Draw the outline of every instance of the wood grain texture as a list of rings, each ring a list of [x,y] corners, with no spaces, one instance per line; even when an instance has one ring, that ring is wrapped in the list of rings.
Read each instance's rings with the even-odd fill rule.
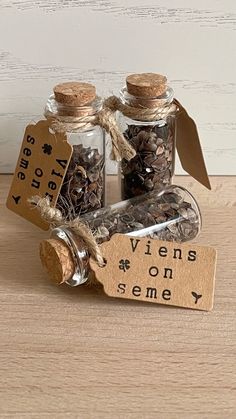
[[[235,68],[236,60],[235,48],[236,34],[236,5],[234,0],[149,0],[148,4],[142,0],[38,0],[34,2],[30,0],[0,0],[0,36],[2,40],[0,50],[0,172],[13,172],[25,125],[41,117],[46,99],[57,82],[76,79],[86,80],[96,84],[99,92],[103,95],[115,94],[123,84],[126,73],[153,71],[166,74],[179,99],[197,121],[208,168],[211,174],[224,174],[235,175],[236,148],[235,143],[236,126],[235,122],[236,90]],[[183,173],[178,161],[175,173]],[[110,170],[114,170],[114,166],[109,166]]]
[[[212,192],[205,190],[188,177],[177,177],[174,182],[190,188],[199,201],[203,216],[203,230],[197,242],[214,246],[218,249],[218,260],[214,310],[208,313],[109,298],[104,295],[101,289],[91,289],[85,286],[74,289],[64,286],[57,288],[49,282],[40,264],[38,254],[38,243],[46,234],[7,210],[4,206],[11,176],[0,176],[1,207],[0,212],[0,308],[1,312],[0,335],[0,418],[41,419],[148,418],[174,419],[179,418],[190,419],[234,419],[236,415],[235,363],[236,349],[236,281],[236,229],[235,225],[236,209],[236,177],[221,177],[211,178]],[[117,180],[113,176],[108,183],[109,200],[115,202],[117,194]]]

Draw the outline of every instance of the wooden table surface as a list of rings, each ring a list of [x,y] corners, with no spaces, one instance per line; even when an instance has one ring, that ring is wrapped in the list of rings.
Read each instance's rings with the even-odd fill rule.
[[[183,418],[214,418],[236,418],[236,396],[235,392],[236,364],[236,214],[236,177],[216,177],[211,179],[213,190],[209,192],[188,177],[178,177],[175,182],[190,189],[200,204],[203,216],[203,230],[196,242],[218,248],[218,258],[214,310],[210,313],[119,299],[110,299],[100,290],[84,287],[70,288],[66,286],[56,287],[50,283],[41,266],[38,254],[38,242],[48,235],[7,210],[4,205],[11,178],[10,176],[0,176],[0,195],[1,199],[0,222],[1,241],[0,258],[0,418],[54,418],[58,419],[77,418],[158,418],[162,419]],[[109,179],[110,202],[116,198],[116,177]]]

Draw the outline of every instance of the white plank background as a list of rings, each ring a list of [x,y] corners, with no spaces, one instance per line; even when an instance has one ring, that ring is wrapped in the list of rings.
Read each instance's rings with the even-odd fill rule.
[[[7,173],[13,171],[26,122],[39,119],[45,102],[52,89],[53,85],[61,81],[81,79],[96,83],[99,93],[105,95],[116,93],[123,84],[126,74],[133,72],[154,71],[167,75],[176,92],[176,96],[190,112],[197,122],[208,168],[210,174],[223,174],[236,175],[236,122],[235,118],[236,102],[236,0],[65,0],[0,0],[0,172]],[[176,173],[183,173],[178,163]]]

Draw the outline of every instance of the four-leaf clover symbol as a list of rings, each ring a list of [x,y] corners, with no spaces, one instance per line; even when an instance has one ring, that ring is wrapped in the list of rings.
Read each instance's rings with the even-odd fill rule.
[[[130,261],[127,259],[121,259],[119,262],[119,269],[123,270],[125,273],[130,267]]]
[[[44,144],[42,147],[44,153],[50,155],[52,152],[52,146],[49,144]]]

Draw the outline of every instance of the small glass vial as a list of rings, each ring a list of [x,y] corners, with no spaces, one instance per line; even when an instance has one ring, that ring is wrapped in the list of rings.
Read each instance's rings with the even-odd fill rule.
[[[73,147],[73,153],[71,159],[60,193],[56,206],[62,211],[63,216],[67,219],[72,219],[77,216],[102,207],[105,205],[105,132],[100,126],[87,122],[81,122],[81,118],[88,117],[88,121],[102,109],[102,99],[96,95],[96,90],[94,86],[88,83],[78,82],[66,82],[58,85],[54,87],[54,94],[50,96],[47,102],[45,110],[45,116],[56,121],[58,125],[62,124],[67,135],[68,141]]]
[[[120,90],[120,102],[128,108],[128,112],[118,113],[118,123],[124,136],[130,143],[136,151],[136,156],[129,161],[123,159],[120,166],[121,176],[121,191],[122,199],[127,199],[155,189],[160,189],[171,184],[175,162],[175,118],[177,109],[173,103],[174,93],[171,87],[167,87],[167,78],[158,74],[149,73],[135,74],[129,75],[126,79],[126,86]]]
[[[155,191],[94,211],[80,218],[91,229],[96,240],[99,244],[109,240],[113,234],[118,233],[126,234],[135,237],[147,237],[161,240],[183,242],[191,240],[197,236],[201,229],[201,215],[197,203],[191,194],[185,189],[181,187],[172,185],[160,192]],[[51,238],[42,242],[40,250],[41,259],[52,280],[58,284],[64,282],[72,286],[76,286],[86,282],[91,274],[89,266],[89,252],[81,239],[69,228],[63,226],[52,230]]]

